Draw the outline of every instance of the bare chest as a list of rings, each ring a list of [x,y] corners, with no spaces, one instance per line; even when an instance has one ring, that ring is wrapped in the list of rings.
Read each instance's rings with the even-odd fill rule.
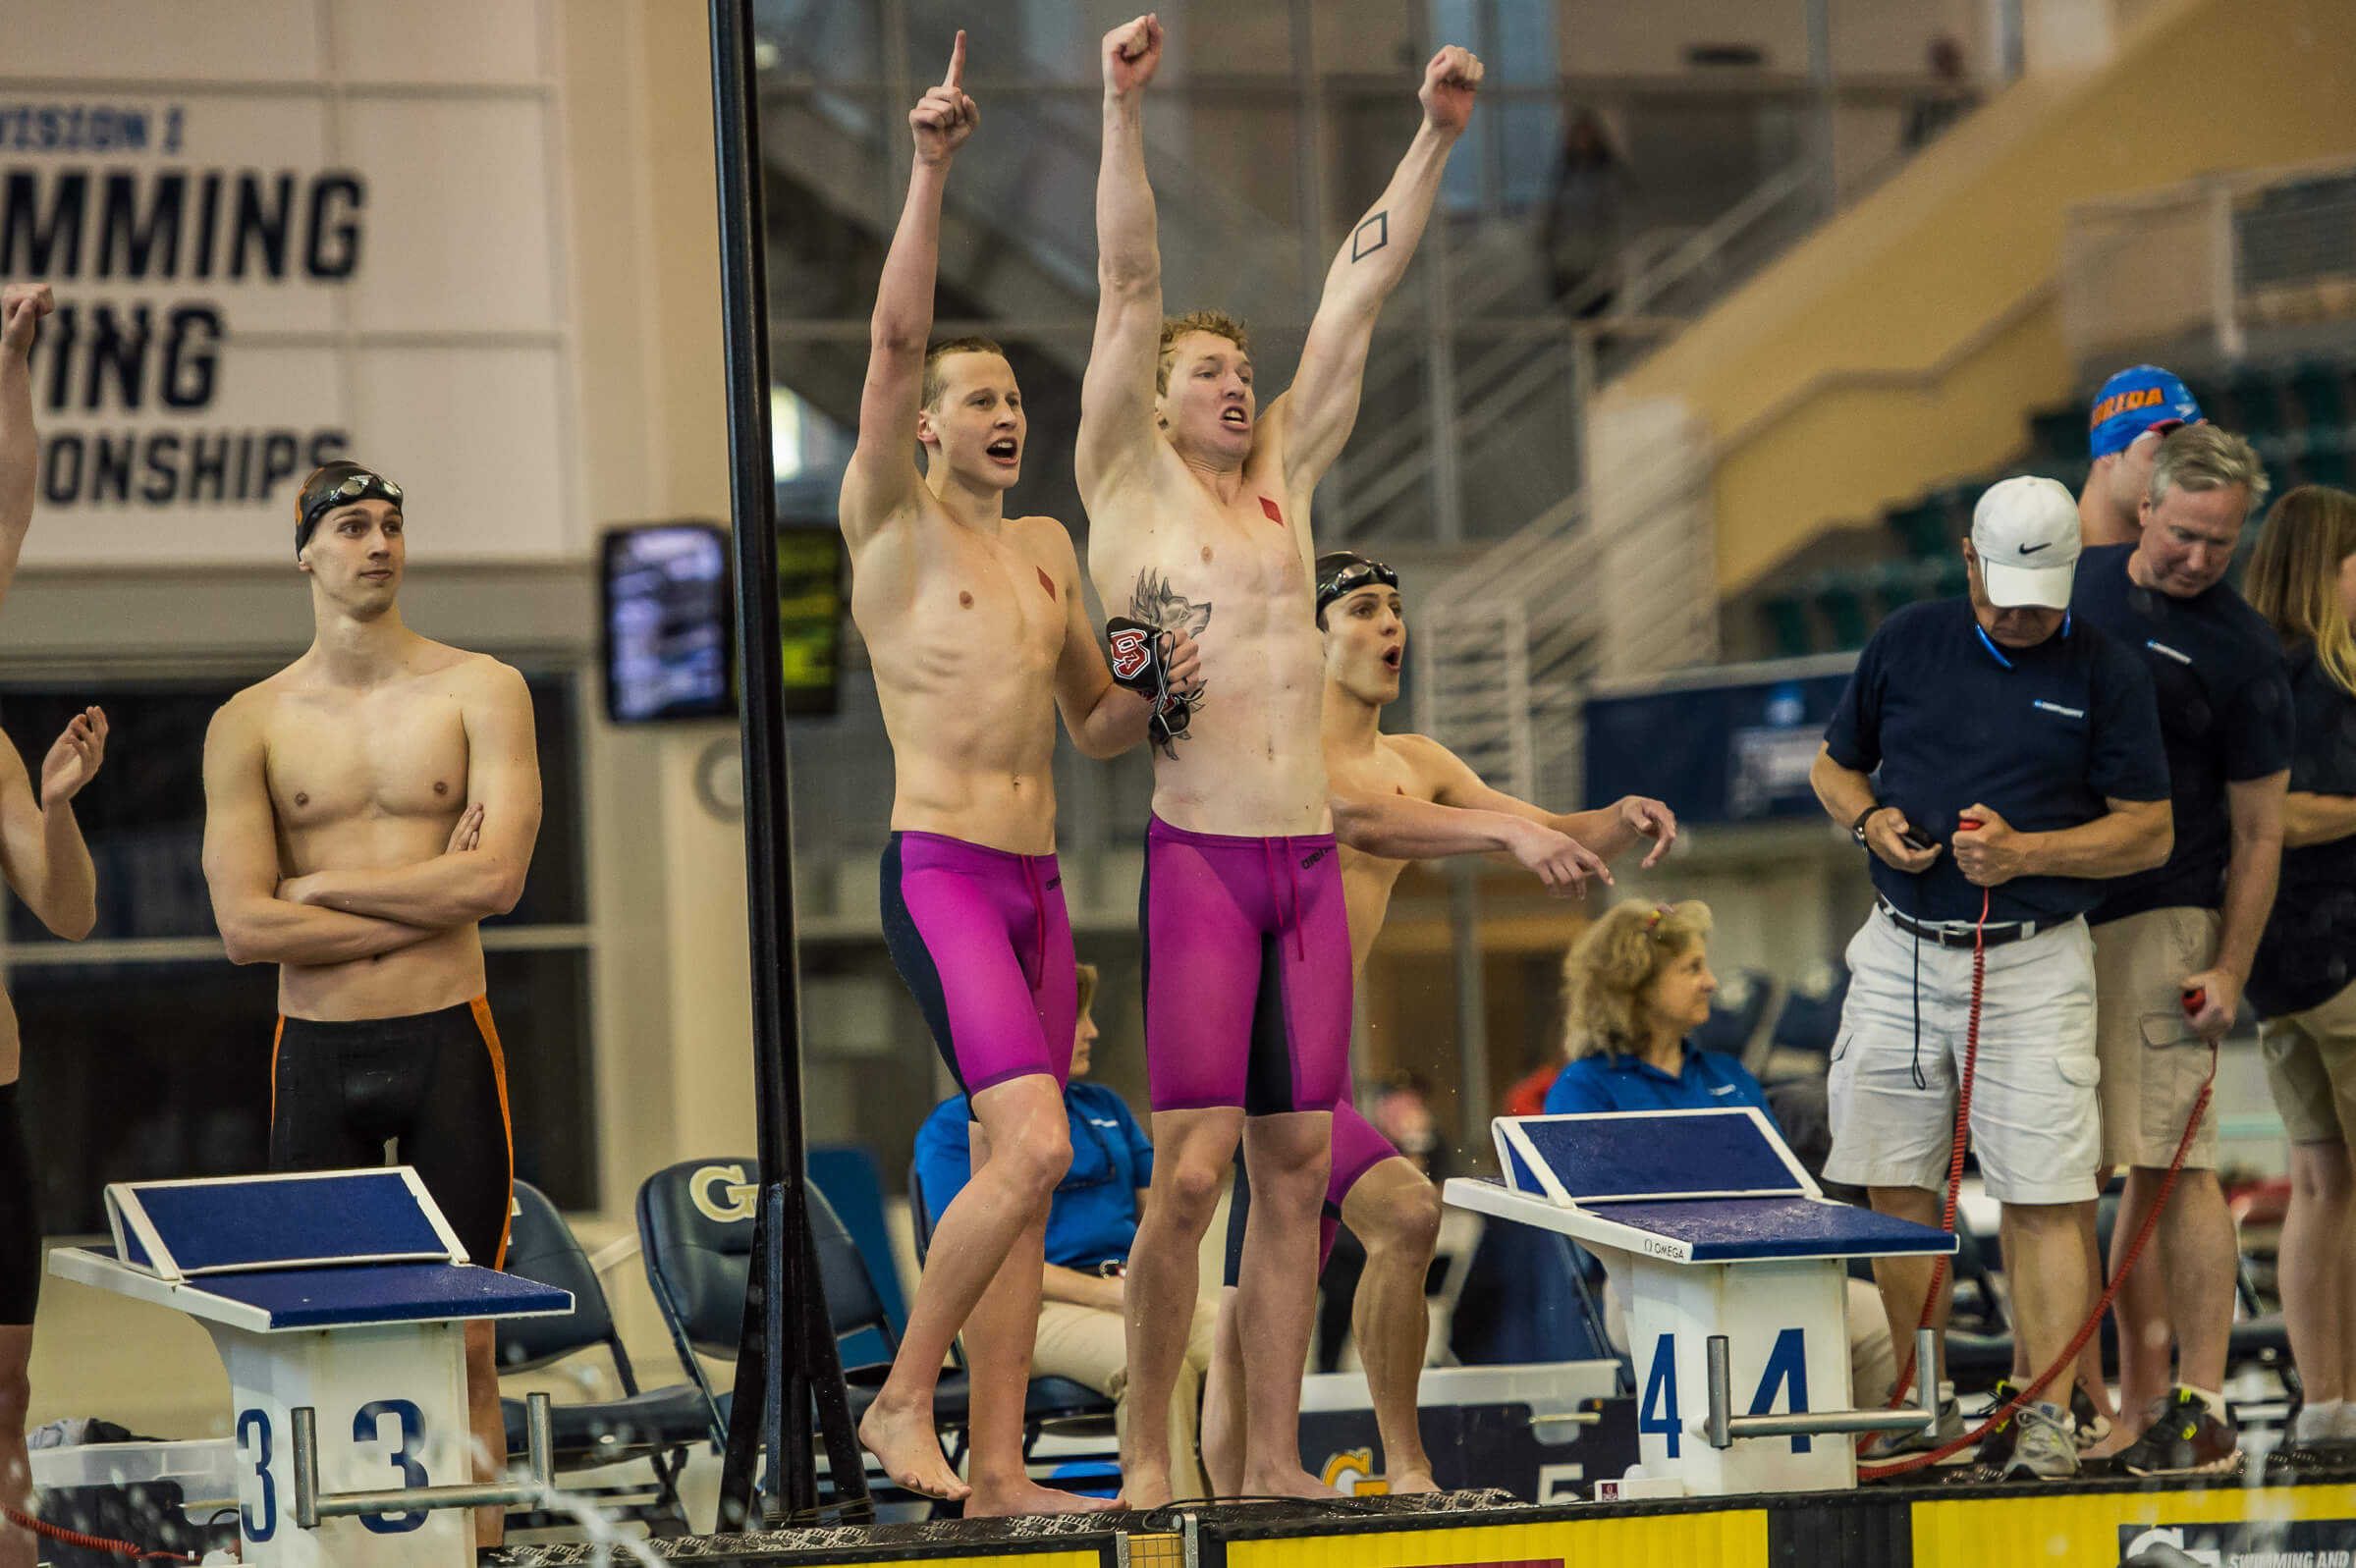
[[[1124,584],[1125,605],[1117,611],[1153,624],[1216,640],[1223,634],[1257,634],[1276,624],[1305,631],[1311,624],[1313,606],[1308,573],[1290,513],[1279,500],[1248,485],[1236,506],[1224,508],[1202,502],[1163,515]]]
[[[879,664],[890,661],[890,648],[905,649],[927,667],[982,661],[994,666],[1033,670],[1054,665],[1065,641],[1068,611],[1065,587],[1046,566],[1011,542],[988,542],[947,533],[927,542],[913,574],[913,591],[888,609],[871,601],[860,618],[863,626],[873,618],[895,622],[876,653]]]
[[[356,698],[296,698],[281,702],[266,730],[266,778],[278,819],[290,831],[368,817],[433,817],[454,814],[466,800],[469,753],[460,702],[454,693],[372,693]]]
[[[1397,754],[1387,743],[1379,743],[1373,753],[1344,757],[1329,751],[1327,757],[1329,780],[1335,793],[1352,799],[1368,800],[1389,795],[1428,801],[1433,794],[1407,759]]]

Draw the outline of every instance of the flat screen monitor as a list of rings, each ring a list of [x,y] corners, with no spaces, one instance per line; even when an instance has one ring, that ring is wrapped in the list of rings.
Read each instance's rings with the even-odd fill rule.
[[[837,713],[842,619],[845,612],[843,537],[833,526],[782,525],[777,534],[778,586],[785,715],[792,717],[828,717]]]
[[[737,710],[733,676],[729,543],[726,531],[711,524],[686,522],[625,527],[606,532],[603,545],[603,640],[608,717],[616,724],[733,717]]]

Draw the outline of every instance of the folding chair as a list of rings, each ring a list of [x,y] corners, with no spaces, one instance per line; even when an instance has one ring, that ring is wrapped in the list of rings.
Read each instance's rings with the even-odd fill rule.
[[[645,1487],[597,1487],[576,1492],[613,1518],[645,1523],[656,1536],[686,1534],[689,1526],[676,1490],[688,1446],[708,1436],[703,1402],[695,1387],[685,1383],[641,1391],[617,1330],[599,1276],[559,1211],[539,1189],[518,1179],[505,1272],[572,1292],[575,1310],[566,1316],[499,1320],[495,1354],[502,1373],[533,1372],[590,1347],[603,1346],[612,1360],[622,1399],[554,1405],[556,1467],[564,1473],[642,1460],[653,1470],[652,1497]],[[525,1406],[522,1400],[501,1400],[510,1454],[524,1450]],[[573,1523],[568,1517],[538,1509],[507,1515],[510,1530],[553,1528]]]
[[[1027,1460],[1040,1437],[1050,1433],[1068,1435],[1111,1433],[1116,1409],[1113,1400],[1072,1379],[1053,1376],[1031,1378],[1026,1394],[1023,1451]],[[908,1169],[908,1190],[916,1254],[920,1270],[928,1254],[934,1226],[914,1163]],[[950,1453],[953,1464],[961,1461],[965,1438],[960,1431],[958,1449]],[[961,1344],[953,1347],[954,1362],[961,1372],[965,1365]]]

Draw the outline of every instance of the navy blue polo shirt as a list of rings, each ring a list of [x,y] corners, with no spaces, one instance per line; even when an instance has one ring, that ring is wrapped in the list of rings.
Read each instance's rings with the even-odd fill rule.
[[[1091,1271],[1101,1263],[1126,1261],[1140,1219],[1134,1193],[1150,1185],[1154,1149],[1126,1105],[1115,1091],[1084,1080],[1068,1084],[1065,1096],[1072,1155],[1070,1166],[1053,1194],[1045,1238],[1045,1262]],[[918,1131],[913,1160],[928,1211],[935,1223],[970,1178],[969,1105],[965,1096],[955,1096],[939,1105]]]
[[[2164,865],[2108,882],[2088,920],[2096,925],[2160,907],[2220,908],[2232,840],[2226,785],[2268,777],[2291,766],[2292,705],[2277,635],[2232,587],[2221,582],[2185,599],[2133,584],[2127,568],[2136,546],[2116,545],[2084,550],[2078,564],[2073,590],[2073,616],[2138,654],[2154,681],[2169,773],[2174,834],[2172,853]]]
[[[1545,1114],[1702,1109],[1747,1106],[1768,1111],[1763,1090],[1735,1056],[1723,1053],[1697,1050],[1687,1043],[1678,1074],[1672,1075],[1631,1054],[1604,1052],[1581,1057],[1566,1064],[1550,1088],[1544,1103]]]
[[[2356,836],[2282,851],[2277,894],[2244,993],[2261,1016],[2277,1017],[2319,1005],[2345,988],[2356,969]],[[2288,673],[2297,731],[2288,788],[2300,793],[2356,796],[2356,699],[2329,677],[2308,645],[2292,653]]]
[[[1883,621],[1862,652],[1824,737],[1832,759],[1846,769],[1877,775],[1877,797],[1902,810],[1910,823],[1946,845],[1964,807],[1982,802],[2022,832],[2053,832],[2083,825],[2107,813],[2106,797],[2142,802],[2167,798],[2169,783],[2151,679],[2135,656],[2093,627],[2073,621],[2035,647],[2004,648],[1983,634],[1967,598],[1905,606]],[[1950,845],[1921,874],[1903,872],[1868,854],[1876,890],[1899,912],[1924,921],[1976,920],[1983,895],[1957,869]],[[1999,923],[2071,916],[2094,907],[2102,885],[2083,879],[2027,875],[1991,890],[1988,918]]]

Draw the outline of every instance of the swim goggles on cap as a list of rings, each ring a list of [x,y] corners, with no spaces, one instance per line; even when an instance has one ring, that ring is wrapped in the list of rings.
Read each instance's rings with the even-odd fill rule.
[[[1359,560],[1339,568],[1318,583],[1314,608],[1320,616],[1336,600],[1363,587],[1378,583],[1395,588],[1398,587],[1398,576],[1394,569],[1378,562]]]
[[[321,513],[337,505],[368,498],[384,499],[397,505],[403,500],[403,491],[397,483],[369,472],[361,471],[350,475],[312,501],[305,513],[305,522],[314,522]]]
[[[382,499],[398,509],[403,503],[403,490],[396,482],[365,470],[358,470],[345,477],[333,486],[317,494],[302,507],[299,520],[297,545],[298,553],[306,544],[321,517],[336,507],[367,499]]]

